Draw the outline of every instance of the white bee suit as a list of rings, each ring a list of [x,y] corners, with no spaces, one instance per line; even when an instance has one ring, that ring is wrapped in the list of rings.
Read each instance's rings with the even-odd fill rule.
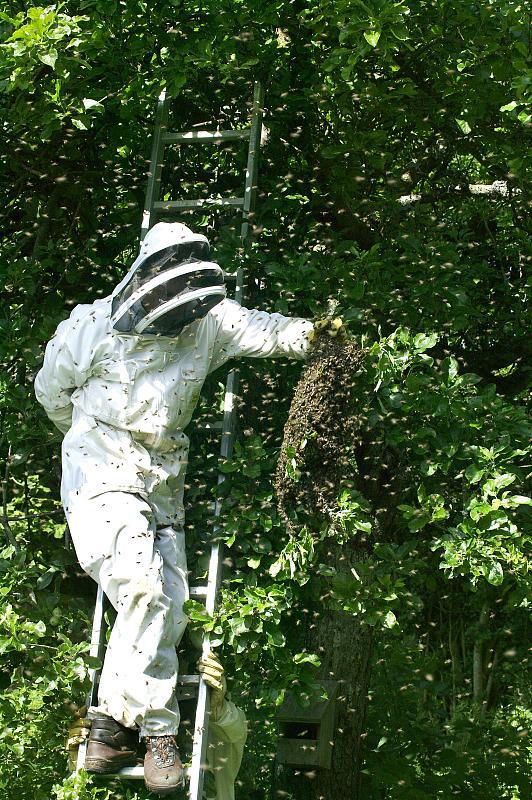
[[[35,381],[36,395],[52,421],[66,434],[62,446],[63,470],[61,494],[75,548],[82,567],[101,585],[118,613],[107,649],[99,687],[98,710],[130,728],[139,725],[141,737],[177,733],[179,712],[174,693],[177,671],[176,647],[188,622],[182,608],[188,594],[184,532],[183,492],[189,441],[183,430],[190,421],[206,376],[233,357],[304,357],[312,322],[244,308],[234,301],[223,299],[202,318],[187,325],[177,337],[120,333],[112,328],[112,296],[74,309],[69,319],[61,323],[46,349],[44,364]]]
[[[229,700],[225,700],[222,712],[219,718],[211,717],[209,724],[207,758],[208,765],[214,774],[216,794],[216,800],[235,800],[234,784],[240,768],[247,735],[247,721],[243,711]],[[207,800],[213,800],[210,796]]]

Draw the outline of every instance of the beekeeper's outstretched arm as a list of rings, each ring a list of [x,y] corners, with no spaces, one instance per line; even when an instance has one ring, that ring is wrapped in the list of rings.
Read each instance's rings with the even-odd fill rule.
[[[210,768],[214,774],[216,790],[216,800],[235,800],[234,783],[240,767],[247,734],[247,722],[243,711],[226,697],[226,682],[223,667],[213,652],[199,661],[198,668],[206,683],[211,688],[207,759]]]
[[[82,386],[86,380],[94,359],[96,344],[102,337],[102,321],[89,305],[80,305],[75,308],[69,318],[60,323],[53,338],[49,342],[46,348],[43,366],[35,378],[34,388],[37,399],[43,406],[49,418],[64,435],[71,426],[72,416],[71,395],[76,388]]]
[[[304,358],[309,346],[308,335],[314,324],[306,319],[287,317],[278,313],[269,313],[255,309],[247,309],[234,301],[225,299],[210,312],[217,325],[215,346],[211,363],[211,371],[233,357],[270,357],[287,356],[298,359]]]

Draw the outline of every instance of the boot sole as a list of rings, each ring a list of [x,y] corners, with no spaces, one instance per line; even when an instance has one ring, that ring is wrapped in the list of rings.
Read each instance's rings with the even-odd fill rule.
[[[133,758],[128,756],[121,759],[115,759],[112,763],[108,761],[100,759],[90,758],[85,759],[84,769],[89,773],[102,774],[112,774],[117,772],[124,767],[137,766],[137,757]]]
[[[160,796],[164,796],[173,794],[177,791],[185,787],[185,780],[184,775],[178,784],[171,786],[158,786],[150,785],[145,779],[145,785],[148,790],[149,791]]]

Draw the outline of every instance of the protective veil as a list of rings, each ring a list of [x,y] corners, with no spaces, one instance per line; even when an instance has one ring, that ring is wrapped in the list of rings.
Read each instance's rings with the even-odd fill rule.
[[[156,334],[175,337],[190,323],[205,316],[226,294],[223,273],[217,264],[205,260],[209,254],[209,245],[204,236],[194,234],[185,226],[178,223],[168,225],[163,223],[151,229],[143,242],[140,255],[127,276],[113,294],[111,321],[114,329],[123,333]]]
[[[44,364],[35,381],[35,392],[51,420],[66,434],[62,446],[63,470],[61,495],[80,565],[102,586],[117,612],[100,680],[98,711],[129,727],[139,726],[141,736],[177,733],[179,712],[174,693],[177,670],[176,647],[187,624],[182,605],[188,594],[184,533],[183,491],[189,441],[184,431],[192,416],[205,376],[233,357],[305,357],[311,322],[247,309],[226,297],[220,267],[208,261],[208,242],[179,223],[158,223],[146,236],[138,259],[110,297],[75,307],[69,319],[61,323],[46,349]]]

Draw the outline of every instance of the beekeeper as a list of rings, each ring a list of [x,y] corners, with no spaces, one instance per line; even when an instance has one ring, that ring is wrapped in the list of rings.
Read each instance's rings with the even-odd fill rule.
[[[175,739],[179,724],[179,711],[174,692],[178,668],[176,648],[188,622],[182,606],[188,595],[184,531],[183,492],[189,442],[184,430],[189,423],[206,376],[233,357],[305,357],[313,324],[306,320],[247,309],[226,298],[223,271],[210,259],[207,239],[179,223],[157,223],[148,233],[130,270],[110,296],[75,308],[47,345],[43,366],[35,380],[36,396],[50,418],[63,433],[61,496],[75,549],[82,568],[100,584],[117,612],[101,674],[97,707],[90,709],[92,722],[86,761],[87,771],[106,774],[136,762],[132,738],[140,737],[147,743],[144,769],[147,788],[162,795],[173,791],[182,783],[183,772]]]

